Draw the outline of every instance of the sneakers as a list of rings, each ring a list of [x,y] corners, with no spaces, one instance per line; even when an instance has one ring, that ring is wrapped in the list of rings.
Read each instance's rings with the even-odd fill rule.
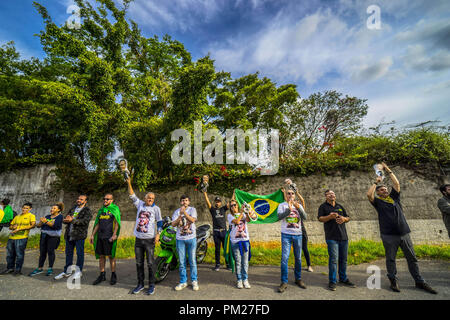
[[[55,280],[59,280],[63,278],[67,278],[72,274],[70,274],[63,272],[54,277]]]
[[[232,271],[232,268],[231,267],[227,265],[226,268],[226,270],[231,271]]]
[[[282,293],[287,289],[288,285],[287,283],[281,283],[280,287],[278,288],[278,292]]]
[[[305,289],[307,288],[303,281],[300,279],[298,280],[295,281],[295,282],[300,288]]]
[[[3,270],[0,274],[5,275],[6,274],[10,274],[14,272],[14,269],[7,269]]]
[[[244,280],[243,283],[244,288],[248,289],[252,288],[251,287],[249,283],[248,280]]]
[[[138,284],[136,288],[132,290],[131,294],[137,294],[143,290],[144,289],[144,285],[142,284]]]
[[[437,290],[436,292],[433,288],[432,289],[430,285],[425,282],[421,283],[417,283],[415,284],[416,288],[421,289],[433,294],[437,294]]]
[[[214,269],[212,270],[216,271],[219,271],[220,267],[220,265],[216,265]]]
[[[154,285],[150,285],[148,289],[145,293],[147,295],[153,295],[155,291],[155,287]]]
[[[16,276],[22,275],[22,274],[21,270],[18,270],[18,269],[14,271],[13,275]]]
[[[395,292],[400,292],[400,291],[397,280],[395,279],[390,279],[390,284],[391,282],[390,288]]]
[[[36,269],[32,271],[29,275],[31,277],[32,277],[39,274],[43,273],[43,269],[36,268]]]
[[[313,272],[314,271],[311,266],[307,266],[309,267],[305,270],[309,272]]]
[[[339,283],[345,286],[352,288],[356,288],[356,285],[353,283],[348,280],[350,279],[345,280],[347,281],[339,281]]]
[[[53,269],[52,268],[48,268],[46,274],[46,276],[51,276],[53,273]]]
[[[176,291],[179,291],[187,287],[187,283],[179,283],[175,288]]]
[[[115,285],[117,282],[117,277],[115,272],[112,272],[111,274],[110,285]]]
[[[96,285],[97,285],[102,282],[105,281],[106,281],[105,272],[101,272],[98,278],[91,284]]]
[[[193,281],[192,284],[192,286],[194,291],[198,291],[199,289],[198,282],[197,281]]]
[[[336,291],[336,285],[335,283],[329,282],[328,289],[332,291]]]
[[[238,280],[236,286],[237,288],[242,289],[243,289],[243,281],[242,280]]]

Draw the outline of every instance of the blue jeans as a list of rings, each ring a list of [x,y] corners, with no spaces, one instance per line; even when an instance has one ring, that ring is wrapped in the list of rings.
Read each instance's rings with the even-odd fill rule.
[[[77,255],[77,259],[76,264],[79,268],[81,272],[82,271],[84,263],[84,249],[85,239],[71,241],[66,239],[66,246],[65,250],[66,258],[66,263],[64,267],[64,272],[67,272],[67,268],[73,264],[73,260],[74,248],[76,248]]]
[[[347,264],[348,244],[348,240],[337,241],[335,240],[326,240],[328,248],[329,260],[329,282],[333,283],[337,283],[337,278],[336,276],[338,267],[339,265],[339,281],[346,281],[347,279],[346,270]]]
[[[9,239],[7,243],[7,258],[6,256],[7,264],[7,269],[14,269],[20,271],[21,271],[24,261],[25,250],[27,245],[28,238],[24,238],[26,239],[21,239],[15,240]]]
[[[232,250],[235,261],[236,275],[238,281],[240,280],[244,281],[248,279],[249,254],[249,247],[248,242],[243,242],[243,246],[242,255],[239,246],[239,242],[236,243],[231,243],[231,250]]]
[[[301,262],[302,240],[302,235],[292,235],[281,233],[282,256],[281,261],[281,283],[288,283],[288,261],[290,253],[291,245],[293,246],[295,261],[295,265],[294,270],[295,280],[301,280]]]
[[[188,240],[176,240],[176,244],[179,260],[179,265],[180,283],[187,283],[186,259],[187,258],[189,259],[190,271],[190,275],[191,281],[197,281],[197,273],[196,252],[196,238]]]

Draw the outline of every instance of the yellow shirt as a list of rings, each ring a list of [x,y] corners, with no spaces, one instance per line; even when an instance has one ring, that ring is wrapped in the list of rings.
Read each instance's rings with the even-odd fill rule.
[[[4,216],[4,212],[1,208],[0,210],[0,221],[2,221]]]
[[[17,225],[18,232],[15,233],[10,235],[9,239],[16,240],[28,238],[29,233],[30,229],[20,231],[22,229],[26,227],[30,227],[32,223],[36,221],[35,217],[36,216],[31,213],[26,213],[28,214],[22,214],[18,215],[11,221],[11,225]]]

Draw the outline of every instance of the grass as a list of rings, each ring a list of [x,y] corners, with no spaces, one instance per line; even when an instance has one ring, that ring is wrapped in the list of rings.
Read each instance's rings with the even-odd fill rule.
[[[350,242],[348,252],[348,265],[354,265],[370,262],[385,257],[383,243],[363,239],[362,240]],[[279,265],[281,258],[281,247],[279,241],[263,242],[251,241],[252,257],[249,265]],[[450,245],[443,245],[418,245],[414,246],[416,255],[419,259],[429,259],[450,260]],[[326,244],[309,244],[308,249],[310,254],[312,265],[328,265],[328,254]],[[134,249],[135,237],[119,239],[116,251],[116,257],[120,259],[135,258]],[[214,243],[208,242],[208,250],[204,262],[211,264],[215,264],[214,251]],[[29,238],[27,245],[27,249],[39,249],[39,235],[35,234]],[[94,254],[94,249],[87,239],[85,245],[85,253]],[[0,247],[5,247],[8,239],[5,235],[0,238]],[[60,244],[58,251],[63,252],[65,248],[65,243],[62,235]],[[294,257],[292,251],[288,262],[290,266],[294,266]],[[397,257],[404,257],[403,252],[399,249]],[[157,255],[160,249],[158,245],[155,250],[155,255]],[[305,259],[302,257],[302,264],[305,265]],[[220,263],[225,264],[223,256]]]

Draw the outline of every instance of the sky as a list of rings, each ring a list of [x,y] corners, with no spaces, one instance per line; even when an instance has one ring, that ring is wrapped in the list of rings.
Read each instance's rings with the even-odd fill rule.
[[[237,77],[256,72],[271,79],[279,85],[295,83],[301,97],[306,98],[317,91],[336,90],[344,94],[368,100],[369,110],[364,122],[365,127],[375,126],[381,122],[395,121],[399,127],[420,123],[429,120],[441,121],[440,125],[450,125],[450,0],[363,0],[309,1],[289,0],[136,0],[130,5],[128,17],[137,22],[145,36],[169,34],[173,38],[182,42],[195,60],[209,54],[215,62],[216,70],[224,70]],[[13,40],[24,58],[45,57],[37,35],[43,28],[42,19],[32,5],[32,0],[0,1],[0,45]],[[70,6],[73,0],[40,0],[57,24],[62,24],[71,17]]]

